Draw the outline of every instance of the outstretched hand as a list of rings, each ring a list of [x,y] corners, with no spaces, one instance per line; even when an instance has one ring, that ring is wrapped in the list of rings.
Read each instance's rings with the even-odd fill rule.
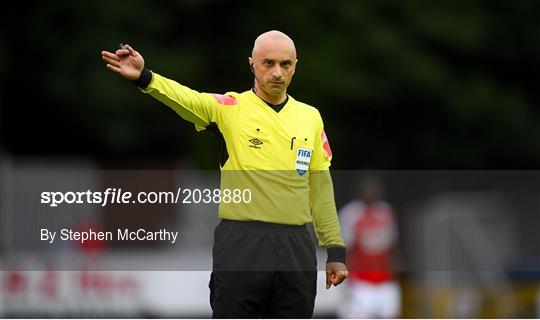
[[[122,48],[117,50],[113,53],[106,51],[101,52],[102,59],[107,63],[106,67],[110,70],[117,73],[130,80],[136,80],[140,77],[141,73],[144,68],[144,60],[141,54],[136,51],[129,45],[124,45]]]
[[[326,265],[326,289],[329,289],[332,285],[336,286],[340,284],[348,277],[348,273],[347,268],[345,264],[340,262],[328,262]]]

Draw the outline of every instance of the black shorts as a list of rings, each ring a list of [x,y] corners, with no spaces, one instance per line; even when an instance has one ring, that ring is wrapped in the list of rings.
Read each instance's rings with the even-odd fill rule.
[[[213,270],[210,281],[210,300],[214,318],[257,318],[261,317],[278,318],[308,318],[312,317],[316,293],[317,265],[314,242],[305,226],[296,226],[259,222],[250,222],[224,220],[215,228],[213,254]]]

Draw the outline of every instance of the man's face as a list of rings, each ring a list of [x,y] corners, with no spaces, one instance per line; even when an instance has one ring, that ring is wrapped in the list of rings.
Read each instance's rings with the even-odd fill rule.
[[[381,191],[379,186],[375,184],[371,183],[367,183],[363,185],[362,186],[360,190],[360,197],[366,204],[370,205],[374,203],[381,195]]]
[[[270,96],[279,96],[285,93],[291,81],[294,74],[297,60],[294,48],[289,42],[279,39],[269,39],[262,44],[249,60],[253,67],[253,71],[259,86],[263,90]]]

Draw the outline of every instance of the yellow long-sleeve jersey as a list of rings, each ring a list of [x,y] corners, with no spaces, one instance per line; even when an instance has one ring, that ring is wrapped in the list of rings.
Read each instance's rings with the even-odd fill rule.
[[[289,96],[287,102],[278,113],[250,90],[241,93],[229,92],[224,95],[201,93],[145,69],[147,82],[140,89],[171,108],[183,118],[195,124],[197,130],[201,131],[210,127],[217,128],[225,143],[225,156],[221,163],[221,189],[249,189],[251,193],[251,202],[229,203],[220,202],[218,217],[226,219],[244,221],[260,221],[284,224],[297,225],[313,222],[319,244],[324,247],[344,247],[335,206],[332,181],[329,170],[332,154],[325,134],[321,117],[317,109],[300,102]]]

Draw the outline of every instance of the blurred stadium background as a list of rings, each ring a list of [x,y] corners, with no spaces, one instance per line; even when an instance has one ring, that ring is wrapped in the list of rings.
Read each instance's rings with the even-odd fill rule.
[[[69,206],[52,209],[39,204],[39,192],[51,190],[82,190],[124,185],[133,190],[171,190],[178,186],[217,185],[217,147],[212,135],[200,134],[165,107],[138,92],[131,84],[106,70],[99,56],[102,49],[112,50],[121,42],[127,42],[140,51],[151,69],[200,91],[214,92],[248,90],[252,81],[247,62],[255,36],[272,28],[284,31],[296,41],[300,61],[289,94],[320,109],[332,147],[336,201],[339,207],[354,196],[354,185],[364,176],[376,174],[386,182],[386,199],[395,206],[400,230],[395,271],[403,292],[402,318],[465,317],[518,318],[540,317],[540,171],[540,118],[538,81],[540,73],[540,3],[533,1],[341,1],[330,6],[308,1],[262,6],[252,2],[200,1],[69,2],[65,1],[12,3],[4,8],[0,34],[0,263],[0,317],[50,316],[65,317],[209,317],[208,288],[213,226],[217,223],[215,206],[154,206],[150,208],[121,206]],[[180,231],[178,245],[137,245],[132,242],[93,243],[94,247],[48,246],[34,238],[40,227],[68,225],[82,228],[93,224],[110,231],[120,227],[170,228]],[[316,306],[316,317],[333,317],[345,292],[342,287],[327,291],[320,286]],[[318,255],[323,266],[324,252]]]

